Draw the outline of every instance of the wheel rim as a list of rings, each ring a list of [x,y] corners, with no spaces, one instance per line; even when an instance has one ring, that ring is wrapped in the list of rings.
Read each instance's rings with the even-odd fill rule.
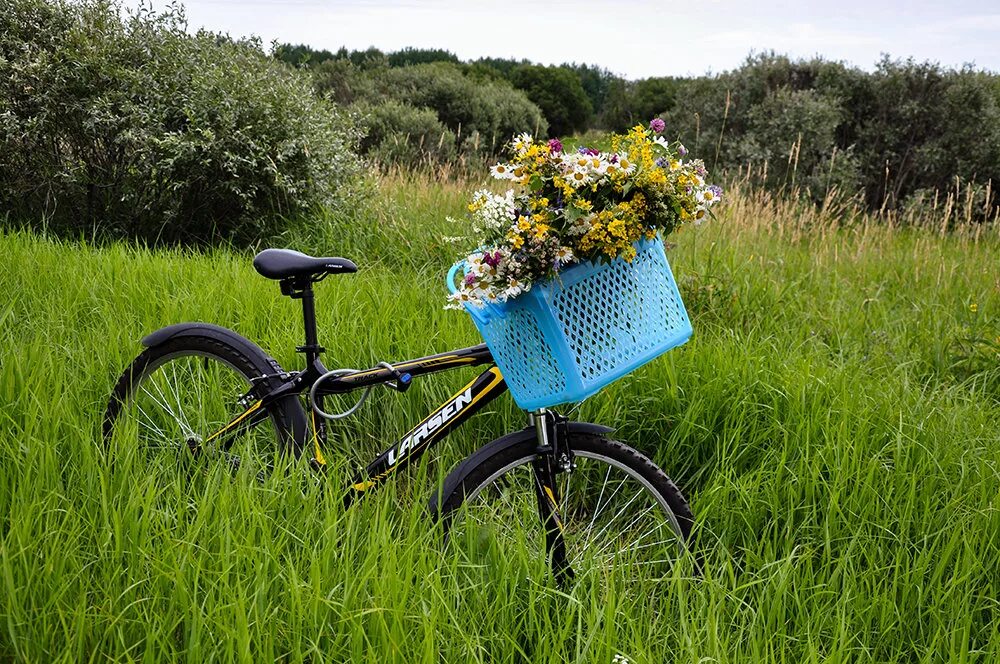
[[[576,470],[558,474],[561,513],[568,560],[578,578],[597,573],[602,574],[613,568],[628,568],[644,577],[664,575],[684,550],[683,531],[676,516],[666,500],[644,476],[618,460],[595,452],[576,450]],[[511,462],[494,473],[467,495],[451,524],[451,539],[459,542],[468,552],[483,551],[487,544],[494,545],[501,551],[510,547],[527,546],[544,556],[544,533],[538,514],[534,486],[535,479],[531,465],[534,454]]]
[[[219,442],[225,438],[212,436],[254,403],[247,395],[252,386],[250,381],[233,363],[214,355],[196,351],[185,351],[165,355],[150,362],[134,382],[115,422],[116,436],[128,430],[127,440],[137,443],[141,462],[162,466],[185,463],[195,458],[221,463],[233,471],[258,476],[272,469],[276,448],[277,426],[255,426],[231,439],[232,445],[226,450]]]

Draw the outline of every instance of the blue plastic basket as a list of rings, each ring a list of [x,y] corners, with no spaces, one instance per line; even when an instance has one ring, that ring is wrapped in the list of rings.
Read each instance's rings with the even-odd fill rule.
[[[534,285],[530,291],[504,303],[466,306],[503,375],[516,402],[524,411],[584,400],[607,385],[690,338],[692,327],[664,252],[660,238],[636,243],[637,254],[631,263],[620,259],[605,263],[581,263],[563,270],[554,281]],[[451,268],[447,281],[450,292],[455,292],[454,280],[457,272],[464,267],[464,260]]]

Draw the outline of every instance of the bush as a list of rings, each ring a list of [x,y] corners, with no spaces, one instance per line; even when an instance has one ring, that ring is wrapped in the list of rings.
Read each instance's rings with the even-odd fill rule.
[[[339,58],[324,61],[313,68],[313,82],[316,93],[338,104],[347,105],[359,101],[370,101],[378,98],[376,93],[375,82],[370,74],[348,60]]]
[[[456,151],[456,135],[442,124],[433,110],[415,108],[406,104],[390,100],[376,105],[361,104],[356,108],[365,117],[368,131],[361,144],[363,151],[381,164],[414,167],[435,163],[446,163],[454,159]]]
[[[460,146],[467,142],[498,148],[513,135],[523,131],[543,135],[549,128],[540,110],[523,93],[500,81],[477,81],[465,76],[460,68],[449,63],[433,63],[389,69],[382,73],[378,83],[382,96],[413,106],[433,109],[441,122],[455,133]]]
[[[739,158],[742,163],[768,164],[766,184],[773,188],[798,186],[811,192],[815,199],[821,200],[831,187],[853,194],[857,183],[856,171],[852,153],[848,152],[834,157],[836,150],[835,133],[841,119],[841,111],[838,103],[811,90],[793,90],[783,86],[747,111],[746,121],[747,129],[739,148]]]
[[[561,136],[585,130],[592,116],[592,107],[591,102],[583,88],[579,77],[574,71],[560,67],[546,67],[538,65],[521,65],[511,72],[510,79],[516,88],[524,91],[530,100],[542,110],[549,125],[549,131],[552,135]]]
[[[266,56],[256,41],[237,42],[204,32],[188,36],[182,15],[175,9],[159,16],[146,11],[121,19],[117,5],[103,0],[12,0],[0,21],[0,204],[13,218],[46,219],[49,228],[67,234],[92,233],[130,236],[156,242],[248,242],[280,230],[282,216],[306,212],[318,204],[340,207],[350,198],[361,167],[351,148],[360,136],[351,118],[312,94],[310,78]]]
[[[873,74],[821,59],[793,61],[784,56],[765,54],[749,59],[742,67],[724,74],[681,81],[674,110],[668,114],[669,131],[679,136],[695,155],[705,158],[708,165],[733,171],[768,160],[767,184],[780,186],[791,181],[788,146],[797,144],[796,183],[810,188],[814,196],[821,197],[825,188],[835,186],[843,193],[859,188],[870,208],[900,208],[916,191],[950,191],[956,179],[970,184],[1000,181],[1000,107],[997,75],[966,69],[946,70],[936,64],[883,59]]]

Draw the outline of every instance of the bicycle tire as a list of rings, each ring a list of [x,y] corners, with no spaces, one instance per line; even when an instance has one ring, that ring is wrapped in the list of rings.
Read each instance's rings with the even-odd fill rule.
[[[258,356],[218,338],[199,335],[184,335],[171,338],[140,353],[118,379],[112,391],[103,419],[102,431],[104,443],[108,446],[124,412],[147,378],[174,360],[189,358],[202,358],[216,361],[230,368],[245,380],[245,390],[249,391],[253,380],[264,383],[265,389],[280,386],[280,379],[275,374],[276,363],[261,352]],[[273,424],[273,443],[278,451],[299,457],[305,432],[305,418],[301,405],[295,396],[289,396],[267,406],[269,418]],[[234,410],[230,416],[236,416],[240,411]],[[211,432],[197,432],[203,436]]]
[[[682,554],[688,545],[694,520],[689,504],[674,482],[654,463],[646,456],[624,443],[593,433],[572,432],[567,435],[567,443],[580,465],[586,460],[608,461],[638,482],[663,509],[678,542],[678,556]],[[512,445],[500,447],[473,467],[458,470],[465,475],[456,482],[446,482],[452,489],[448,495],[442,495],[432,508],[442,519],[450,540],[453,536],[457,518],[466,503],[481,496],[490,484],[496,484],[516,469],[530,469],[531,463],[537,456],[537,442],[532,439],[522,439]],[[572,476],[579,470],[568,474],[567,486],[572,487]],[[599,512],[602,498],[598,498],[594,520]],[[577,509],[573,504],[564,507],[568,513]],[[565,492],[561,491],[561,498],[566,499]],[[564,513],[564,520],[571,516]],[[572,502],[572,494],[567,502]],[[514,523],[522,521],[515,518]]]

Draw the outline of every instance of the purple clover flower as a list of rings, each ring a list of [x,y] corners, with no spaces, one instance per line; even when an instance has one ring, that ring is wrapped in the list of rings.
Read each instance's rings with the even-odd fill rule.
[[[548,146],[550,153],[555,154],[563,152],[563,146],[559,140],[554,138],[548,141]]]
[[[501,254],[499,250],[491,253],[487,252],[484,254],[483,261],[492,268],[496,268],[500,262],[501,258]]]
[[[616,154],[612,154],[608,160],[609,162],[613,164],[617,164],[619,160],[619,156]]]
[[[465,276],[464,282],[467,286],[471,286],[476,280],[476,276],[472,273],[470,273]]]
[[[655,118],[650,121],[649,128],[656,133],[661,133],[665,128],[665,122],[660,118]]]
[[[687,149],[683,144],[679,144],[678,147],[678,152],[681,157],[685,156],[689,153]]]

